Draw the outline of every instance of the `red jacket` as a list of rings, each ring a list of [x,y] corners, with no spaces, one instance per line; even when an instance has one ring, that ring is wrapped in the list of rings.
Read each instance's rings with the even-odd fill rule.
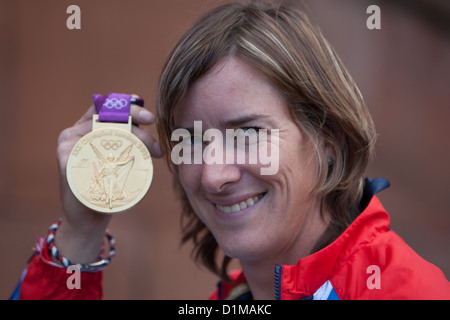
[[[35,249],[36,253],[33,256],[27,267],[22,274],[21,278],[17,287],[10,299],[31,300],[41,300],[45,299],[64,300],[72,300],[79,299],[88,300],[101,299],[103,291],[102,288],[102,271],[94,272],[80,272],[80,289],[69,289],[67,285],[67,280],[72,276],[72,272],[68,272],[61,266],[52,262],[47,250],[42,249],[43,239],[39,239]]]
[[[373,189],[365,201],[368,203],[363,211],[345,231],[332,243],[323,249],[302,259],[295,265],[280,265],[275,267],[274,284],[275,297],[279,299],[432,299],[450,299],[450,285],[442,271],[416,254],[398,235],[389,228],[390,222],[388,214],[374,194],[385,187],[368,180],[367,185]],[[102,273],[81,272],[81,289],[67,289],[67,280],[72,274],[50,261],[47,250],[43,250],[38,246],[36,252],[24,273],[15,292],[11,298],[28,299],[100,299],[102,295]],[[210,299],[247,299],[252,297],[241,271],[231,273],[233,284],[220,282],[215,292],[211,295]]]

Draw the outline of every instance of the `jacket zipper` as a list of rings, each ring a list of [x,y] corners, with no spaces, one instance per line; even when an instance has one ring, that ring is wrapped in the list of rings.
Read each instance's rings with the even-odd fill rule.
[[[281,283],[282,269],[282,265],[278,265],[276,266],[275,267],[275,298],[276,300],[280,300],[281,298]]]

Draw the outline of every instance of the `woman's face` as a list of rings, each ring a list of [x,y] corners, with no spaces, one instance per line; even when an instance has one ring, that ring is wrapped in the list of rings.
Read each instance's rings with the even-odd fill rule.
[[[315,196],[311,192],[315,185],[317,177],[317,162],[313,146],[291,118],[286,103],[271,84],[250,66],[235,58],[228,58],[219,63],[191,87],[185,102],[175,113],[175,128],[194,128],[194,121],[201,121],[203,131],[213,128],[219,130],[226,136],[226,129],[251,128],[267,129],[268,133],[267,143],[271,152],[278,152],[278,171],[271,175],[261,175],[261,168],[267,166],[260,163],[250,165],[248,160],[243,164],[231,163],[224,158],[228,149],[224,147],[223,163],[180,164],[178,168],[180,181],[194,211],[215,237],[219,245],[228,256],[244,260],[253,260],[282,256],[286,261],[291,255],[294,263],[299,255],[323,227],[319,212],[319,204]],[[204,150],[209,142],[203,142],[201,136],[191,140],[195,143],[201,143]],[[275,129],[279,130],[279,141],[269,134]]]

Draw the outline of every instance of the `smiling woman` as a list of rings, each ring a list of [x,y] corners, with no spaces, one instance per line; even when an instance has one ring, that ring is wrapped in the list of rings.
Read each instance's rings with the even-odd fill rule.
[[[375,194],[390,185],[385,179],[365,179],[366,168],[373,155],[376,135],[374,125],[357,86],[327,41],[304,13],[294,6],[269,4],[259,1],[224,5],[210,12],[182,37],[165,63],[158,89],[156,118],[161,147],[150,134],[136,125],[154,123],[154,116],[135,105],[130,106],[130,114],[135,124],[133,131],[145,144],[154,158],[165,155],[183,204],[183,242],[193,241],[195,258],[222,278],[210,299],[450,299],[449,284],[442,272],[416,254],[390,227],[389,216]],[[90,211],[76,200],[62,178],[61,189],[64,209],[62,220],[50,230],[48,237],[40,242],[16,292],[19,298],[101,298],[101,275],[98,271],[98,253],[111,216]],[[77,141],[90,129],[93,107],[74,126],[61,132],[58,148],[60,174],[63,178],[68,154]],[[89,268],[81,272],[83,285],[79,292],[71,292],[65,287],[65,270],[61,268],[67,260]],[[251,157],[251,140],[278,160],[274,174],[264,175],[265,159]],[[237,259],[243,269],[231,272],[227,268],[231,259]],[[173,150],[187,161],[173,161]],[[234,144],[242,133],[248,143]],[[231,131],[232,144],[222,140]],[[174,140],[184,137],[181,145],[174,144]],[[278,134],[264,136],[265,131]]]
[[[216,129],[220,119],[247,115],[251,117],[258,112],[269,114],[270,126],[266,125],[267,129],[275,128],[280,130],[281,149],[288,145],[295,150],[285,150],[292,157],[279,162],[295,163],[297,170],[287,168],[281,171],[296,179],[294,186],[287,185],[296,197],[303,195],[314,199],[323,219],[327,221],[328,229],[309,249],[323,247],[338,236],[356,216],[363,186],[363,175],[368,162],[372,155],[376,135],[372,121],[365,107],[358,89],[327,42],[303,13],[294,8],[273,7],[261,3],[252,5],[238,4],[224,6],[211,13],[180,41],[169,60],[161,79],[158,103],[158,127],[163,148],[168,149],[169,143],[165,137],[178,125],[174,119],[179,118],[188,126],[195,120],[201,120]],[[294,177],[305,166],[294,161],[306,162],[311,166],[306,170],[311,176],[308,188],[304,177]],[[187,225],[199,230],[202,223],[190,209],[186,200],[185,214],[197,222]],[[209,251],[207,243],[203,242],[197,249]],[[300,192],[294,187],[300,183],[304,189]],[[209,261],[210,268],[218,270],[213,261]],[[294,206],[307,210],[306,206]],[[177,76],[184,71],[183,78]],[[221,274],[226,277],[225,270]],[[214,240],[209,243],[214,246]]]
[[[317,163],[312,146],[291,117],[285,101],[265,78],[259,75],[257,71],[235,58],[226,58],[203,77],[194,83],[184,103],[176,110],[174,121],[176,126],[199,118],[210,127],[215,127],[228,116],[236,116],[254,114],[261,112],[271,115],[260,123],[266,129],[270,123],[281,132],[276,146],[270,140],[271,150],[278,149],[279,159],[279,171],[274,175],[260,175],[260,164],[199,165],[195,166],[181,165],[177,168],[181,186],[197,219],[206,226],[227,256],[239,259],[244,269],[256,271],[254,267],[247,267],[259,262],[258,269],[271,272],[276,261],[281,263],[292,264],[308,254],[325,230],[330,218],[329,212],[321,211],[317,195],[313,192],[317,179]],[[240,204],[250,199],[254,199],[254,205],[240,209]],[[217,94],[206,96],[204,92],[214,92]]]
[[[180,40],[167,61],[160,82],[157,103],[157,125],[162,147],[167,155],[172,151],[171,134],[177,128],[191,128],[196,121],[200,121],[206,129],[224,132],[230,128],[224,124],[236,118],[252,119],[247,123],[239,123],[240,127],[256,127],[269,130],[279,129],[279,142],[268,141],[271,150],[277,150],[280,166],[275,175],[264,176],[258,171],[262,164],[210,163],[200,162],[196,164],[168,163],[174,172],[175,182],[184,203],[183,216],[185,223],[183,241],[193,240],[197,258],[224,280],[214,298],[225,298],[239,282],[248,284],[252,298],[273,298],[273,270],[276,265],[294,265],[323,248],[328,249],[368,206],[377,188],[364,179],[366,168],[373,155],[376,136],[374,125],[357,86],[327,41],[304,13],[294,6],[274,6],[257,1],[249,3],[228,4],[218,8],[207,15]],[[238,258],[244,272],[234,276],[234,285],[228,286],[227,265],[232,258]],[[322,281],[295,298],[310,296],[332,275],[325,273]],[[224,260],[218,264],[217,255],[219,248],[226,254]],[[257,114],[267,115],[259,120]],[[293,284],[289,280],[286,289]]]

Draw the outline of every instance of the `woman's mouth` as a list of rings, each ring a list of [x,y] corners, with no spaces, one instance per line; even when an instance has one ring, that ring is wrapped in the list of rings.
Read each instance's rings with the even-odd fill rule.
[[[262,193],[254,197],[250,197],[237,203],[230,205],[224,205],[216,204],[216,208],[220,211],[226,213],[235,213],[245,209],[251,207],[257,203],[265,194],[266,193]]]

